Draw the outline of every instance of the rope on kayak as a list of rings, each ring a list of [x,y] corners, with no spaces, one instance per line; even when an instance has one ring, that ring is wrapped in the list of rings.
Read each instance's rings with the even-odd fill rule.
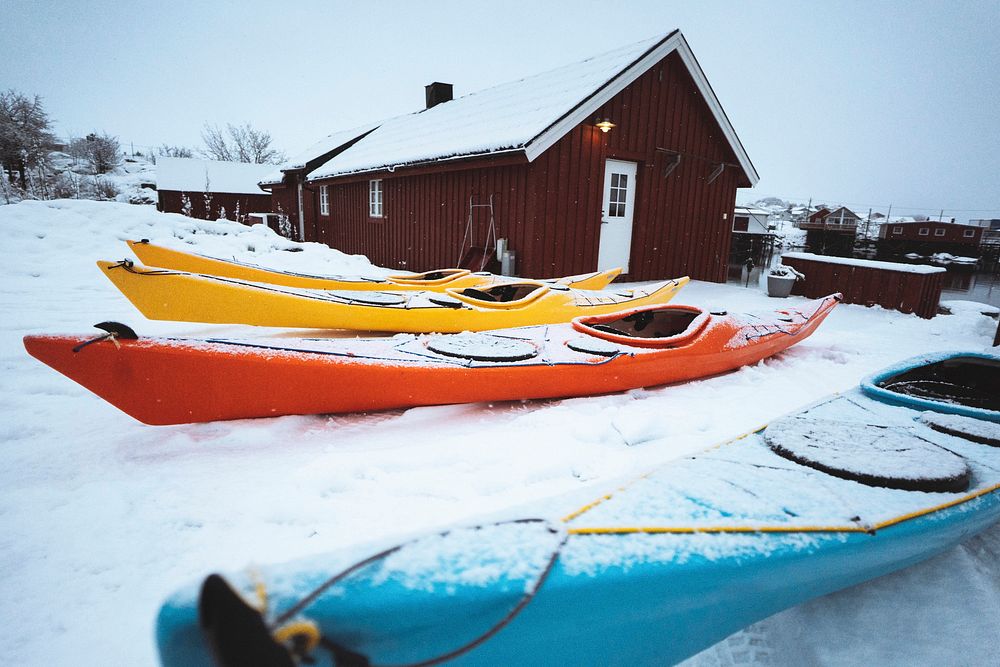
[[[335,664],[339,667],[369,667],[371,663],[366,657],[334,642],[321,634],[311,621],[291,621],[325,592],[348,576],[369,565],[384,559],[418,540],[416,539],[383,550],[350,566],[325,581],[291,607],[277,616],[272,625],[275,640],[283,643],[291,637],[300,647],[285,645],[297,659],[307,663],[310,659],[310,654],[315,645],[309,646],[303,637],[310,634],[309,626],[316,630],[317,643],[331,652]],[[455,658],[464,654],[487,641],[512,621],[532,600],[552,571],[560,553],[568,538],[568,533],[550,525],[546,519],[531,518],[488,524],[494,526],[510,524],[543,523],[553,535],[561,534],[561,538],[534,584],[502,619],[474,639],[451,651],[425,660],[394,665],[390,667],[431,667]],[[447,536],[452,530],[437,533],[439,537]],[[487,526],[474,526],[477,530]]]
[[[122,268],[131,273],[138,275],[178,275],[178,272],[165,269],[148,268],[141,271],[135,268],[135,265],[133,261],[128,259],[124,259],[117,263],[109,265],[107,268],[109,271],[113,269]]]
[[[109,340],[115,345],[116,349],[122,349],[118,339],[126,339],[135,340],[139,337],[132,328],[119,322],[107,321],[93,325],[97,328],[107,332],[82,343],[72,348],[72,352],[76,353],[90,345],[105,340]]]

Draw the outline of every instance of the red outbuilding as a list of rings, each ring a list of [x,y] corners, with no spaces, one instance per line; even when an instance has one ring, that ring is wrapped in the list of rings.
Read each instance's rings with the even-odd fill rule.
[[[157,209],[163,212],[181,213],[195,218],[214,220],[222,218],[246,222],[249,213],[270,212],[271,208],[270,196],[257,185],[258,181],[274,170],[274,165],[267,165],[185,158],[158,157],[156,167],[156,176],[158,200]]]
[[[323,242],[344,252],[365,254],[378,265],[418,271],[459,264],[474,269],[496,267],[498,257],[515,274],[540,278],[623,266],[632,281],[686,276],[719,282],[726,279],[736,188],[753,186],[759,177],[683,35],[676,31],[568,66],[454,99],[449,84],[427,85],[425,110],[331,135],[260,183],[272,192],[273,211],[288,216],[297,238]]]
[[[970,250],[978,248],[983,236],[984,228],[977,226],[934,220],[923,221],[899,221],[883,223],[879,231],[879,238],[887,241],[915,242],[933,246],[943,245],[964,247]]]

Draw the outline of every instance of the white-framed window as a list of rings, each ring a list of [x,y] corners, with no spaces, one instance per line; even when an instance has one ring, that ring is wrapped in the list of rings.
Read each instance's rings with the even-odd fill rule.
[[[902,234],[903,230],[903,226],[893,226],[892,231],[893,234]]]
[[[963,233],[963,237],[967,238],[971,238],[975,236],[975,230],[964,230]]]
[[[382,180],[369,180],[369,211],[370,217],[379,218],[383,217],[383,193]]]
[[[626,205],[628,186],[628,174],[613,173],[612,172],[611,176],[608,217],[625,217],[626,213]]]
[[[322,185],[320,188],[320,215],[328,216],[330,212],[329,205],[329,189],[327,185]]]
[[[920,228],[918,233],[920,234],[918,235],[924,236],[929,235],[929,228]]]
[[[946,230],[943,228],[936,228],[934,234],[936,236],[945,236]]]

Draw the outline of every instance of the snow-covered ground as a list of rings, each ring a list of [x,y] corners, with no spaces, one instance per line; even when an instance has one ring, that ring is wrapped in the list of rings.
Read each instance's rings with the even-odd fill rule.
[[[63,200],[0,206],[2,249],[0,380],[0,654],[9,665],[144,665],[156,662],[151,629],[158,605],[169,592],[212,571],[284,560],[399,538],[488,515],[516,516],[520,505],[568,495],[592,497],[651,466],[735,436],[831,392],[850,388],[865,374],[912,355],[933,350],[987,347],[997,322],[971,307],[929,320],[875,308],[840,305],[814,336],[781,356],[721,377],[609,396],[558,401],[432,407],[365,415],[292,417],[171,427],[145,427],[26,355],[20,338],[27,333],[88,331],[93,323],[109,319],[127,322],[141,334],[292,335],[274,330],[146,321],[100,274],[93,261],[126,257],[125,239],[143,238],[204,253],[312,273],[382,273],[363,257],[348,256],[314,244],[296,245],[260,227],[200,221],[126,204]],[[995,662],[995,638],[1000,630],[1000,529],[995,529],[923,565],[794,608],[757,624],[691,660],[699,667],[748,662],[779,664],[983,664]],[[774,309],[777,303],[757,289],[693,282],[674,301],[728,310]]]

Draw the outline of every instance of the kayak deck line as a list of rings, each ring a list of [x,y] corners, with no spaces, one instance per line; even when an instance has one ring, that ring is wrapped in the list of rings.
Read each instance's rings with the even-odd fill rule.
[[[801,526],[777,526],[773,525],[755,526],[642,526],[566,528],[566,532],[572,535],[657,534],[740,533],[868,533],[874,535],[877,531],[942,510],[969,502],[986,495],[1000,490],[1000,482],[955,499],[878,522],[867,527],[861,525]],[[563,521],[571,520],[575,516],[571,515]],[[591,504],[596,506],[600,501]]]
[[[140,337],[122,342],[120,350],[105,342],[88,347],[85,354],[69,354],[71,348],[92,337],[66,335],[26,336],[23,343],[30,354],[142,422],[159,425],[299,414],[328,414],[431,405],[502,402],[604,395],[640,387],[659,387],[721,374],[758,362],[811,335],[837,303],[834,295],[794,311],[795,337],[779,333],[747,343],[745,318],[738,315],[717,315],[689,306],[661,305],[578,319],[573,323],[543,324],[483,332],[431,335],[412,334],[389,337],[296,339]],[[354,386],[354,392],[330,391],[331,383]],[[189,389],[198,386],[197,397]]]
[[[610,492],[574,511],[561,518],[562,523],[568,523],[579,517],[612,498],[616,494],[626,490],[641,480],[648,478],[661,469],[669,466],[671,462],[666,462],[650,470],[621,486],[614,491]],[[727,445],[733,444],[760,432],[767,428],[768,424],[764,424],[720,443],[716,443],[706,448],[702,453],[717,449]],[[830,397],[826,397],[818,403],[826,402]],[[569,532],[577,532],[573,528]],[[644,531],[631,531],[635,533]],[[612,531],[616,529],[606,529]]]
[[[284,646],[301,661],[310,664],[315,661],[314,652],[321,645],[331,652],[335,665],[340,664],[341,656],[347,657],[346,665],[366,666],[370,664],[364,656],[347,649],[324,636],[319,626],[312,620],[300,618],[302,612],[327,591],[351,575],[370,565],[381,561],[425,537],[418,537],[387,548],[346,567],[320,583],[290,606],[274,616],[271,622],[265,622],[264,628],[277,643]],[[558,540],[533,582],[500,620],[473,638],[458,647],[429,659],[403,664],[396,667],[428,667],[446,662],[465,654],[486,642],[514,620],[529,604],[555,569],[563,548],[570,537],[569,533],[552,525],[546,519],[526,518],[474,526],[474,530],[507,524],[542,524]],[[199,599],[205,604],[206,590],[220,585],[245,606],[259,613],[262,622],[269,611],[267,587],[253,566],[247,570],[259,600],[256,608],[250,604],[218,575],[210,575],[203,584]],[[438,537],[447,537],[458,529],[451,529],[438,532]]]
[[[689,279],[684,277],[627,289],[603,291],[585,290],[555,282],[524,280],[483,284],[478,287],[445,287],[441,290],[394,290],[392,285],[376,290],[306,288],[191,272],[162,270],[125,260],[118,262],[97,261],[106,278],[147,318],[158,320],[251,325],[286,328],[312,328],[421,333],[431,332],[457,333],[566,322],[578,316],[600,314],[668,302]],[[142,279],[157,276],[161,281]]]
[[[867,507],[845,523],[769,523],[760,516],[747,516],[744,524],[725,522],[713,524],[711,519],[701,525],[694,523],[567,526],[567,532],[576,535],[682,534],[749,534],[866,533],[874,535],[878,531],[971,502],[1000,490],[1000,482],[994,481],[1000,469],[993,448],[958,435],[940,433],[915,418],[911,423],[891,420],[882,425],[868,425],[883,428],[914,427],[909,436],[975,463],[974,477],[986,478],[981,482],[993,481],[980,488],[974,487],[966,492],[900,490],[914,501],[898,507],[895,514],[863,520]],[[747,441],[750,450],[743,446],[733,451],[735,457],[708,456],[706,460],[739,466],[767,467],[756,461],[752,453],[755,447],[768,452],[763,435],[765,428],[754,430],[688,457],[688,461],[697,461],[713,450],[733,445],[742,440]],[[678,464],[676,460],[663,464],[564,517],[563,522],[569,524],[645,480],[653,484],[670,482],[655,479],[655,475]],[[869,412],[870,406],[863,405],[869,398],[857,390],[849,394],[826,397],[792,414],[804,414],[827,407],[836,402]],[[823,479],[830,473],[793,461],[795,465],[790,468],[808,476]],[[760,435],[759,439],[749,442],[748,437]],[[772,468],[780,473],[790,469]],[[936,502],[934,496],[947,498]],[[929,439],[931,433],[942,436]],[[778,424],[781,420],[775,420],[768,426]],[[851,505],[845,505],[844,510],[851,510]],[[697,474],[699,468],[690,468]],[[852,484],[864,484],[852,480]]]
[[[175,249],[152,243],[147,238],[139,241],[126,240],[127,245],[143,264],[173,270],[309,289],[388,290],[410,291],[423,290],[440,291],[447,287],[478,287],[495,285],[518,280],[513,277],[459,268],[442,268],[419,272],[390,273],[382,277],[338,274],[322,275],[275,268],[230,258],[217,257],[195,252]],[[542,282],[584,289],[603,289],[621,274],[621,268],[543,279]]]
[[[211,338],[203,341],[215,345],[232,346],[309,355],[316,355],[360,360],[385,361],[385,357],[333,350],[311,349],[270,345],[250,341]],[[426,363],[430,362],[450,365],[463,368],[470,368],[478,362],[483,364],[483,360],[445,356],[430,352],[426,353],[404,348],[412,341],[406,340],[391,348],[406,357],[393,359],[395,363]],[[597,366],[609,363],[621,356],[635,356],[635,352],[627,351],[618,351],[611,357],[596,357],[586,360],[556,360],[544,357],[532,363],[519,363],[518,367],[553,366],[571,366],[585,363],[590,366]],[[164,339],[183,344],[189,342],[186,338],[169,337]],[[496,336],[531,343],[532,339],[502,336]],[[107,337],[103,335],[94,341],[100,340]],[[496,335],[493,331],[489,335]]]

